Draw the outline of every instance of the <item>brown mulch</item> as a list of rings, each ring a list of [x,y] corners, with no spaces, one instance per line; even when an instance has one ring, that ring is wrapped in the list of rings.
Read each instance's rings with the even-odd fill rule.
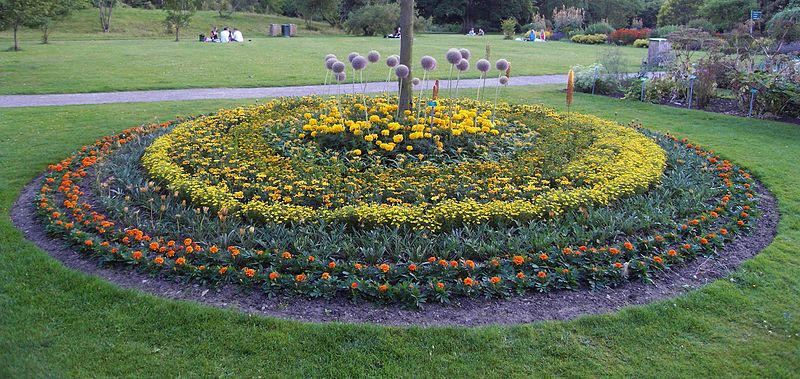
[[[760,206],[761,213],[754,231],[725,245],[716,257],[701,257],[658,274],[652,284],[633,282],[611,289],[599,290],[556,291],[542,294],[533,293],[504,300],[454,298],[450,305],[427,304],[420,310],[405,309],[397,305],[383,306],[370,303],[352,304],[348,299],[312,300],[289,296],[269,298],[258,290],[248,291],[234,284],[213,288],[175,278],[155,277],[127,269],[101,266],[96,261],[81,255],[64,240],[49,237],[41,223],[36,219],[33,199],[41,185],[42,177],[38,177],[24,188],[11,211],[12,221],[27,238],[67,267],[100,277],[123,288],[132,288],[148,293],[172,299],[187,300],[222,308],[233,308],[247,313],[287,319],[316,322],[370,323],[388,325],[414,325],[427,326],[509,324],[527,323],[545,320],[567,320],[586,314],[598,314],[612,312],[627,306],[644,304],[681,295],[732,273],[741,263],[755,255],[770,244],[776,234],[779,217],[776,198],[759,183],[756,188],[761,197]]]

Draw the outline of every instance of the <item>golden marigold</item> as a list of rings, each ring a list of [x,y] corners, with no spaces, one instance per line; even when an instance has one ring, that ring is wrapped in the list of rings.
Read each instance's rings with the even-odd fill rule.
[[[620,250],[615,248],[609,248],[608,250],[611,255],[616,255],[620,253]]]
[[[465,262],[465,266],[471,268],[469,269],[474,269],[475,267],[475,263],[471,260],[466,260]]]
[[[667,253],[668,256],[673,257],[677,256],[677,251],[673,249],[670,249]]]
[[[323,272],[321,275],[321,279],[325,280],[329,280],[330,278],[330,274],[327,272]]]
[[[286,251],[282,253],[282,258],[287,260],[292,258],[292,254],[287,251]]]
[[[378,266],[381,272],[386,273],[390,270],[390,266],[387,264],[385,263]]]
[[[363,265],[359,263],[355,263],[354,266],[355,269],[360,270],[363,268]]]

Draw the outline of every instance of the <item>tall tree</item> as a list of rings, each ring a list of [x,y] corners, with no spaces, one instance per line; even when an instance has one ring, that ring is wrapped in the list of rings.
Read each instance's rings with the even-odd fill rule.
[[[298,12],[306,22],[306,26],[315,18],[321,19],[327,22],[333,26],[340,22],[339,11],[339,7],[341,0],[295,0],[294,4]]]
[[[94,5],[98,7],[99,13],[99,17],[102,29],[104,33],[108,33],[110,29],[110,23],[114,4],[116,3],[116,0],[93,0]]]
[[[660,9],[657,18],[658,26],[673,25],[684,25],[693,19],[697,18],[698,10],[703,2],[695,0],[665,0]]]
[[[14,43],[13,47],[14,51],[19,51],[18,34],[18,30],[22,27],[38,27],[42,20],[43,15],[45,15],[49,4],[49,0],[0,0],[0,29],[5,30],[9,28],[13,30],[13,37]]]
[[[86,3],[82,0],[50,0],[46,2],[44,14],[40,18],[38,25],[42,31],[42,43],[47,44],[49,41],[49,34],[54,23],[66,17],[74,10],[83,7]]]
[[[412,66],[412,51],[414,35],[413,26],[414,16],[414,0],[400,0],[401,13],[400,14],[401,39],[400,58],[400,63],[406,66],[410,69]],[[410,71],[406,80],[400,80],[399,113],[403,115],[403,111],[410,109],[413,99],[411,89],[411,82],[408,78],[413,77]]]
[[[180,30],[188,26],[192,17],[197,9],[198,0],[166,0],[164,4],[164,8],[167,13],[164,23],[169,29],[175,33],[175,42],[179,41]]]

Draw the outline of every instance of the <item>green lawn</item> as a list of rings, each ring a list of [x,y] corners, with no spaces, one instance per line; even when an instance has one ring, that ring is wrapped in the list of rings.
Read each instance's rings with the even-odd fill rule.
[[[243,44],[217,44],[196,42],[196,38],[187,38],[177,44],[168,37],[157,39],[63,41],[56,39],[46,46],[32,41],[23,43],[21,52],[0,51],[0,94],[25,94],[91,92],[154,89],[217,87],[248,87],[322,84],[325,76],[323,57],[329,53],[337,54],[343,61],[352,50],[365,54],[371,49],[376,49],[385,57],[391,54],[399,54],[399,40],[375,37],[331,36],[311,36],[295,38],[256,38]],[[567,42],[529,43],[503,40],[500,36],[471,37],[456,35],[423,34],[416,37],[414,47],[415,65],[423,55],[435,56],[440,66],[433,74],[435,78],[447,78],[449,66],[443,56],[449,47],[468,47],[476,57],[484,57],[487,43],[491,45],[491,59],[506,58],[512,63],[512,76],[550,74],[565,74],[573,64],[590,64],[596,62],[599,56],[611,46],[581,45]],[[620,49],[630,71],[636,72],[647,50],[624,47]],[[389,71],[382,62],[365,69],[365,80],[384,81]],[[473,58],[469,77],[478,77]],[[245,30],[245,39],[253,36]],[[348,69],[348,81],[353,78]]]
[[[310,324],[264,318],[182,302],[166,300],[119,288],[102,280],[71,271],[28,242],[9,222],[8,211],[21,188],[49,163],[57,161],[76,148],[131,125],[210,111],[234,101],[125,104],[0,110],[0,304],[0,377],[193,376],[342,377],[367,376],[406,377],[607,377],[795,377],[800,370],[800,258],[797,247],[800,236],[800,168],[791,157],[800,156],[800,126],[718,115],[578,94],[572,110],[595,114],[622,122],[637,118],[650,128],[687,137],[749,168],[778,196],[782,217],[777,238],[769,247],[730,277],[681,297],[600,316],[588,316],[565,322],[547,322],[521,326],[466,328],[392,328],[366,325]],[[504,93],[511,101],[540,102],[561,107],[564,95],[553,87],[512,88]]]

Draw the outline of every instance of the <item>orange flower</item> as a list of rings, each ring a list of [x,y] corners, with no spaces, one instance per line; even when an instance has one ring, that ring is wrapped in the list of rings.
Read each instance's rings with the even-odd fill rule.
[[[330,274],[327,272],[323,272],[321,276],[322,279],[325,280],[329,280],[330,278]]]
[[[315,261],[315,257],[313,255],[309,255],[311,256],[308,256],[307,260],[309,261],[307,262],[313,262]]]
[[[545,278],[547,275],[547,273],[543,271],[539,271],[537,274],[538,277],[541,278]]]
[[[525,260],[525,259],[523,256],[517,255],[515,256],[514,256],[512,260],[514,264],[518,266],[523,264]]]
[[[249,278],[253,278],[255,275],[257,270],[249,268],[246,268],[242,271],[244,271],[245,276]]]
[[[185,264],[186,260],[184,257],[180,257],[174,262],[178,265],[182,265]]]
[[[623,245],[625,249],[629,250],[633,250],[633,244],[629,242],[625,242]]]
[[[297,282],[301,282],[305,281],[306,277],[305,274],[299,274],[295,276],[296,283]]]
[[[150,250],[151,250],[155,251],[159,249],[159,244],[156,242],[151,242],[149,245]]]
[[[228,249],[232,257],[234,257],[234,258],[240,254],[240,250],[237,248],[233,247],[229,247]]]
[[[132,254],[132,258],[136,260],[138,260],[142,258],[143,254],[141,251],[134,251]]]
[[[380,271],[384,272],[382,273],[386,273],[390,270],[390,266],[388,264],[384,263],[379,266]]]
[[[164,262],[164,258],[160,256],[159,256],[154,259],[154,263],[158,265],[162,265]]]
[[[466,286],[471,287],[474,283],[473,279],[469,277],[463,279],[463,284]]]
[[[409,271],[416,271],[417,267],[416,265],[412,263],[408,267]]]
[[[691,245],[687,243],[685,244],[683,244],[683,248],[688,250],[689,249],[691,248]]]
[[[192,239],[190,238],[186,238],[185,240],[184,238],[183,245],[186,246],[192,245]]]
[[[667,253],[668,256],[673,257],[677,256],[677,254],[676,250],[672,249],[670,249]]]
[[[742,226],[744,225],[744,221],[740,220],[738,222],[737,220],[737,225]]]
[[[547,254],[543,253],[539,255],[540,260],[545,261],[546,261],[550,258],[549,257]]]
[[[379,286],[378,289],[381,293],[384,293],[388,291],[388,285],[384,284],[383,284]]]
[[[520,279],[524,279],[525,278],[525,274],[522,272],[518,272],[516,275],[516,277]]]
[[[209,252],[213,254],[214,254],[218,253],[219,249],[217,246],[212,246],[209,248]]]
[[[354,268],[358,270],[361,270],[363,267],[363,265],[359,263],[355,263],[357,264],[354,264]]]
[[[327,265],[329,267],[327,268],[334,269],[336,267],[336,263],[332,261]]]
[[[93,245],[93,241],[88,239],[84,241],[84,244],[87,246],[91,246]]]
[[[438,262],[439,265],[443,267],[447,267],[448,266],[448,262],[446,260],[442,259],[441,258]]]
[[[358,287],[358,283],[356,282],[352,282],[350,286],[351,289],[357,289]]]
[[[280,276],[277,272],[273,271],[271,272],[270,272],[269,276],[268,276],[270,280],[274,280],[273,281],[279,278]]]
[[[562,268],[562,272],[563,274],[567,274],[571,271],[568,269],[564,268],[563,270]]]
[[[441,290],[445,288],[445,284],[441,282],[436,282],[438,283],[436,285],[437,289]]]
[[[609,248],[608,250],[610,254],[615,255],[619,254],[620,250],[619,250],[615,248]]]
[[[707,239],[703,238],[702,238],[699,240],[700,244],[705,245],[707,245],[709,241]]]
[[[458,267],[458,261],[453,260],[451,261],[450,262],[450,266],[454,267]]]
[[[582,245],[581,247],[580,245],[578,249],[583,252],[587,251],[589,249],[586,246]]]
[[[655,241],[658,242],[662,242],[664,240],[663,236],[659,235],[656,235],[655,237]]]
[[[663,258],[662,258],[659,256],[654,256],[653,258],[654,262],[661,264],[663,263]]]
[[[616,262],[614,265],[614,267],[619,269],[624,267],[625,266],[621,263],[620,262]]]
[[[500,278],[496,276],[494,276],[490,278],[490,282],[493,284],[496,284],[500,282]]]
[[[432,256],[427,259],[427,261],[430,263],[434,263],[436,261],[436,257]]]
[[[496,267],[499,266],[500,263],[499,262],[497,259],[493,259],[490,261],[491,265]]]
[[[471,260],[466,260],[465,262],[465,266],[469,267],[470,269],[474,269],[475,267],[475,263]]]
[[[286,251],[282,253],[282,258],[287,260],[292,258],[292,254],[287,251]]]
[[[566,254],[564,255],[569,255],[573,253],[572,249],[570,247],[566,247],[562,249],[562,253]]]
[[[187,254],[189,254],[193,252],[194,250],[193,246],[187,246],[186,249],[185,248]]]
[[[720,234],[725,235],[729,234],[728,233],[728,230],[724,228],[720,229]]]

